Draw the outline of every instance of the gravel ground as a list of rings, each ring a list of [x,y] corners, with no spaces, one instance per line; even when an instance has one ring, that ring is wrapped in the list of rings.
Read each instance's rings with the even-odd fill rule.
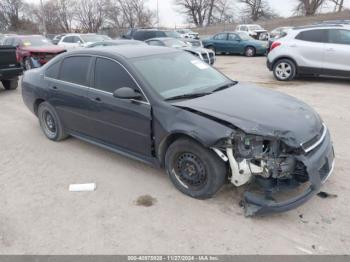
[[[260,218],[245,218],[238,204],[241,191],[230,185],[225,186],[213,199],[204,201],[194,200],[178,192],[172,185],[164,172],[73,138],[57,144],[47,140],[41,132],[37,120],[22,103],[20,89],[8,92],[0,90],[1,109],[0,114],[0,254],[7,254],[198,254],[350,254],[350,222],[349,215],[350,177],[345,167],[350,160],[350,116],[350,81],[330,79],[303,79],[288,83],[277,83],[265,66],[265,57],[249,58],[234,56],[219,56],[216,65],[220,70],[237,80],[254,83],[292,95],[310,104],[321,114],[331,131],[334,141],[337,158],[335,172],[324,187],[324,191],[338,195],[338,198],[322,199],[317,196],[298,209],[286,213]],[[97,191],[88,193],[74,193],[67,191],[70,183],[97,182]]]

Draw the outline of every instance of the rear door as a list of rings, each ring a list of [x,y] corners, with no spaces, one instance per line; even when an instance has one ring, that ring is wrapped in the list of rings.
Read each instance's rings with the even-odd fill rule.
[[[90,107],[91,125],[94,129],[94,137],[106,144],[117,147],[123,150],[138,154],[143,156],[150,157],[152,152],[151,133],[151,107],[146,98],[139,100],[120,99],[113,96],[114,91],[122,87],[130,87],[142,94],[141,90],[136,82],[126,69],[118,62],[110,59],[97,57],[95,61],[93,86],[89,91]]]
[[[325,46],[327,41],[328,35],[327,29],[313,29],[300,32],[296,37],[295,40],[288,43],[291,49],[292,54],[296,54],[298,58],[298,66],[307,73],[308,69],[311,73],[320,73],[321,75],[324,66],[325,58]]]
[[[237,34],[233,33],[229,33],[228,35],[227,46],[227,52],[234,53],[241,53],[242,51],[241,49],[242,43],[241,39]]]
[[[228,43],[227,39],[228,35],[227,33],[220,33],[216,35],[215,35],[213,39],[214,46],[217,52],[227,52],[228,48],[227,48]]]
[[[49,98],[49,102],[55,107],[58,114],[65,127],[74,132],[85,135],[93,135],[89,119],[89,100],[87,96],[89,85],[89,75],[92,65],[92,58],[89,56],[80,56],[75,56],[67,57],[61,62],[56,63],[48,68],[45,73],[45,79],[48,80]]]
[[[333,29],[329,29],[329,40],[325,47],[325,62],[324,66],[325,70],[325,73],[337,74],[341,75],[350,76],[350,30],[344,29],[335,28]]]

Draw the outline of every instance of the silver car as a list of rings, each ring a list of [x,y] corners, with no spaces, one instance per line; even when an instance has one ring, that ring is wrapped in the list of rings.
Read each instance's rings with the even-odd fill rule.
[[[322,75],[335,76],[350,77],[350,25],[336,24],[338,25],[319,25],[300,27],[290,30],[286,36],[272,43],[270,53],[268,54],[267,65],[270,71],[273,71],[275,78],[281,81],[288,81],[293,79],[297,76],[305,75],[310,76],[318,76]]]

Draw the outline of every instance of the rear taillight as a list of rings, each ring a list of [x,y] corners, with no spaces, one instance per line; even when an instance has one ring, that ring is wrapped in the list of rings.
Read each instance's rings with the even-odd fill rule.
[[[282,45],[281,44],[280,42],[273,42],[271,46],[270,51],[271,51],[276,48]]]

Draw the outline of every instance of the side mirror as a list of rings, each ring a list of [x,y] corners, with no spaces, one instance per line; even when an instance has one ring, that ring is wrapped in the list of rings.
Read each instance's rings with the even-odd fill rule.
[[[138,99],[142,98],[142,95],[133,89],[128,87],[123,87],[114,91],[113,96],[120,99]]]

